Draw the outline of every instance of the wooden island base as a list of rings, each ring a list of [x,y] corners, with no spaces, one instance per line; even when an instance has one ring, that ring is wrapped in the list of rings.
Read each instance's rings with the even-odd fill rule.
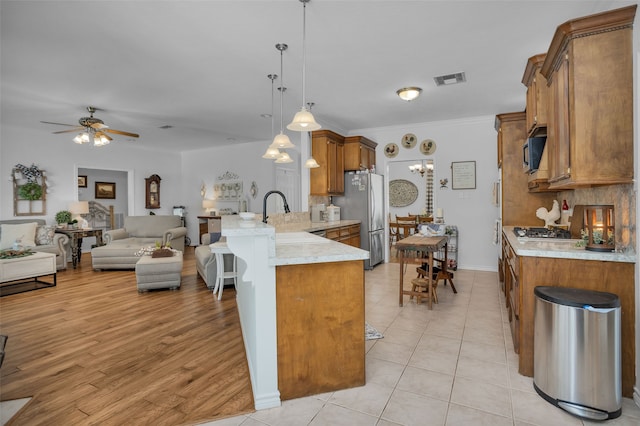
[[[365,385],[365,342],[364,267],[362,259],[351,261],[277,266],[276,271],[278,384],[281,400],[285,400]]]

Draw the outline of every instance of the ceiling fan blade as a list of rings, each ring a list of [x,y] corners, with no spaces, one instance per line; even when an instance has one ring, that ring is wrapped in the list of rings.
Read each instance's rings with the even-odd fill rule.
[[[104,128],[106,129],[102,129],[103,132],[107,132],[132,137],[138,138],[140,136],[137,134],[128,132],[112,129]]]
[[[95,136],[98,137],[104,137],[108,140],[111,141],[114,139],[110,137],[110,136],[103,132],[96,132]]]
[[[84,130],[84,127],[77,126],[71,129],[65,130],[60,131],[52,132],[54,134],[67,133],[71,132],[75,132]]]
[[[90,127],[95,128],[93,129],[99,130],[103,129],[108,128],[108,126],[103,124],[103,123],[96,122],[96,123],[91,124]]]
[[[48,124],[60,125],[64,126],[68,126],[77,127],[77,125],[66,124],[62,123],[51,122],[45,121],[40,121],[41,123]]]

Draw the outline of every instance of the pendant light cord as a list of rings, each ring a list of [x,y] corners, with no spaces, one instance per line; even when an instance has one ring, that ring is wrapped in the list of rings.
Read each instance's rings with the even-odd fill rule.
[[[302,107],[306,110],[306,102],[305,104],[306,96],[306,92],[305,94],[306,88],[306,1],[302,0],[303,2],[303,59],[302,82]]]
[[[280,57],[281,55],[280,62],[281,71],[280,80],[280,115],[281,129],[280,133],[283,134],[284,130],[283,119],[283,94],[286,89],[283,86],[283,51],[287,49],[289,45],[282,43],[278,43],[280,44],[276,44],[276,48],[280,51]]]

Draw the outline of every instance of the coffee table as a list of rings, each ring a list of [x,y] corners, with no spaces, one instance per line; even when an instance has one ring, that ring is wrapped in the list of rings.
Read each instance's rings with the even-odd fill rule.
[[[52,253],[36,252],[31,255],[7,259],[0,259],[0,297],[21,292],[56,286],[57,282],[56,255]],[[53,276],[52,282],[41,281],[39,278],[49,275]]]

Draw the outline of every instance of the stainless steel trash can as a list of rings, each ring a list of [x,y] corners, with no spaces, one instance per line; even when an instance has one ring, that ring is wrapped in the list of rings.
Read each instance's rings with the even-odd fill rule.
[[[617,294],[560,287],[540,286],[533,289],[536,297],[534,328],[534,387],[538,394],[552,404],[576,416],[597,420],[613,419],[621,415],[622,400],[621,371],[621,305]]]

